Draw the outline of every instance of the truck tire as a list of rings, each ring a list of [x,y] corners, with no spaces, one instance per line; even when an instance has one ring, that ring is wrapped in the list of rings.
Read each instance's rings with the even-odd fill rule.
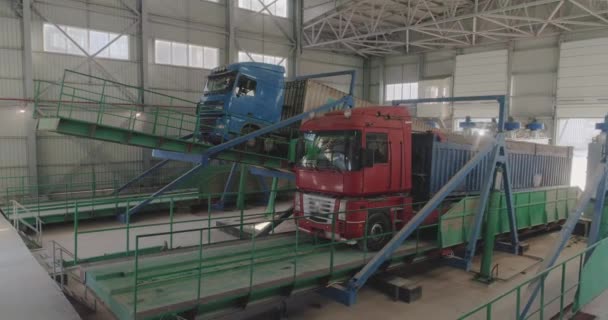
[[[359,240],[357,244],[361,250],[373,251],[377,251],[383,248],[386,244],[390,240],[392,236],[391,231],[391,223],[389,217],[385,213],[381,212],[376,212],[370,214],[367,224],[366,230],[367,238],[367,242],[363,239]]]

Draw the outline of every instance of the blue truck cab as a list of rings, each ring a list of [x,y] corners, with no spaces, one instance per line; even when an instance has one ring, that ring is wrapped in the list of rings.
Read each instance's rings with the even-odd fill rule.
[[[197,131],[201,138],[216,144],[253,131],[281,120],[284,97],[285,84],[284,75],[285,71],[284,67],[270,64],[254,62],[241,62],[232,64],[214,69],[209,76],[205,89],[197,108],[197,113],[199,117],[199,127]]]

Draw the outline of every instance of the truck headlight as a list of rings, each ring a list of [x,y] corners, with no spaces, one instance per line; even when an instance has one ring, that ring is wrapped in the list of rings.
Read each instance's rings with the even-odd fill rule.
[[[347,204],[347,200],[341,200],[339,201],[338,214],[338,220],[342,220],[345,221],[347,216],[346,210],[347,212],[346,206]]]

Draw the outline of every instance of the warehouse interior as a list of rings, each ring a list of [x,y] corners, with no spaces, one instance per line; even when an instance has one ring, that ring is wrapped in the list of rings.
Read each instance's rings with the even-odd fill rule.
[[[0,319],[354,319],[420,319],[608,319],[608,280],[603,274],[608,266],[608,167],[608,1],[590,0],[0,0]]]

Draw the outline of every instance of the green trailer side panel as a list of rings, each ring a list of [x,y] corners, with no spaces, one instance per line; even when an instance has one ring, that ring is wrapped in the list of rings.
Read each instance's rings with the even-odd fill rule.
[[[547,216],[545,208],[546,200],[544,191],[529,192],[529,200],[528,213],[530,216],[531,226],[536,226],[546,224],[549,220]]]
[[[574,310],[578,311],[582,305],[583,306],[589,303],[607,289],[608,289],[608,277],[605,276],[606,270],[608,270],[608,242],[603,242],[596,247],[591,256],[583,268],[581,275],[579,290],[579,293],[574,303]]]
[[[569,210],[573,208],[580,191],[577,187],[555,187],[539,190],[521,191],[513,193],[518,230],[521,230],[563,220],[567,217]],[[452,206],[448,212],[442,216],[439,223],[440,229],[440,247],[445,248],[464,243],[468,240],[469,230],[479,202],[479,196],[463,198]],[[502,193],[499,202],[499,219],[494,220],[497,234],[508,233],[510,229],[506,206],[506,198]],[[608,220],[605,229],[608,234]]]

